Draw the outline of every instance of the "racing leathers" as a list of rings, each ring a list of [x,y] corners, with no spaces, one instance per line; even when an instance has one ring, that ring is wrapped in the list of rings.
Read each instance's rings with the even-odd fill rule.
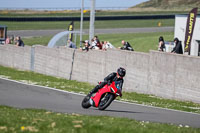
[[[117,87],[118,89],[122,89],[123,83],[124,82],[123,78],[119,78],[118,79],[117,74],[118,73],[114,72],[110,74],[106,77],[105,77],[103,82],[102,82],[94,88],[92,89],[88,95],[90,96],[94,93],[96,93],[99,89],[103,88],[106,84],[110,85],[113,81],[116,82],[117,82],[118,86]]]

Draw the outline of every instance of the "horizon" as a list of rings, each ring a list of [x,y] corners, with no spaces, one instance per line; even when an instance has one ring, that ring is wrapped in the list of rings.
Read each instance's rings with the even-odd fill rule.
[[[55,1],[43,0],[44,1],[38,0],[28,0],[30,1],[24,0],[15,0],[13,3],[13,0],[3,0],[5,1],[1,1],[0,9],[55,9],[59,10],[64,9],[74,9],[76,10],[81,8],[81,0],[59,0]],[[96,9],[125,9],[136,5],[145,2],[149,0],[96,0],[96,6],[95,4]],[[85,9],[89,9],[91,4],[90,3],[91,0],[84,0],[84,7]]]

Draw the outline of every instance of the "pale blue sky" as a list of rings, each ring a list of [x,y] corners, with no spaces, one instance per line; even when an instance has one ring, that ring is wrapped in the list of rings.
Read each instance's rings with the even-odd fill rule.
[[[81,0],[0,0],[0,8],[68,8],[77,7],[75,8],[81,7]],[[96,7],[130,7],[143,2],[147,1],[149,0],[96,0]],[[91,0],[84,0],[85,7],[90,7],[90,4]]]

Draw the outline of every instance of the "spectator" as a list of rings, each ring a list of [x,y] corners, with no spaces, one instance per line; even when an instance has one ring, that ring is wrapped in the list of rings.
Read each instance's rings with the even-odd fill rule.
[[[124,41],[123,39],[121,43],[123,44],[123,47],[118,47],[122,50],[125,50],[134,51],[134,50],[129,43]]]
[[[73,48],[76,49],[77,48],[75,44],[69,39],[67,42],[68,42],[69,48]]]
[[[5,43],[6,44],[11,44],[11,40],[10,37],[7,37]]]
[[[107,49],[107,41],[102,41],[102,50],[106,51]]]
[[[97,42],[96,46],[100,49],[98,50],[102,50],[102,48],[103,42]]]
[[[181,41],[180,42],[178,38],[175,38],[174,40],[175,46],[171,52],[173,53],[182,54],[183,54],[182,44]]]
[[[24,47],[24,42],[22,41],[20,36],[16,37],[16,46],[19,46]]]
[[[98,50],[100,48],[97,47],[95,42],[94,39],[91,39],[91,44],[89,48],[92,49]]]
[[[80,50],[85,51],[89,51],[90,45],[88,40],[85,40],[84,43],[85,43],[83,48]]]
[[[159,43],[158,50],[161,51],[165,51],[165,46],[164,39],[161,35],[159,38]]]
[[[108,41],[104,41],[102,46],[102,50],[106,50],[110,48],[114,48],[114,46],[110,43]]]
[[[108,50],[109,47],[110,48],[115,48],[108,40],[106,45]]]
[[[98,36],[94,36],[94,43],[97,44],[95,45],[100,44],[100,40],[99,40]]]

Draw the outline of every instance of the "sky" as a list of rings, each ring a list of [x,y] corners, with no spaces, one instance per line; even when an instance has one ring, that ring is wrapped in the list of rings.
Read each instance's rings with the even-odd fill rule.
[[[81,0],[0,0],[0,8],[9,8],[7,9],[14,8],[80,8],[81,6]],[[126,7],[130,7],[143,2],[147,1],[149,0],[96,0],[96,8],[105,8],[112,7],[116,8],[121,7],[119,8]],[[91,0],[84,0],[84,6],[86,7],[90,7]]]

